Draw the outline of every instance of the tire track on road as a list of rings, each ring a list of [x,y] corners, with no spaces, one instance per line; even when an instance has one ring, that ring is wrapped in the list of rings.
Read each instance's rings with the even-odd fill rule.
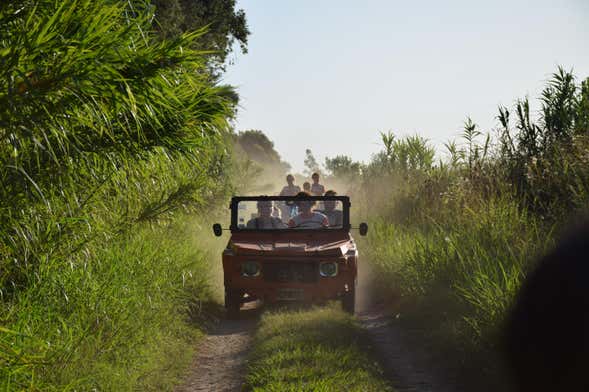
[[[242,390],[247,364],[247,357],[252,339],[258,320],[257,315],[245,314],[242,310],[242,317],[237,320],[222,320],[200,343],[190,371],[183,384],[176,388],[175,392],[202,392],[206,391],[225,392]]]
[[[382,309],[367,309],[358,313],[357,317],[361,324],[368,332],[385,373],[398,392],[452,392],[460,390],[456,381],[450,377],[441,379],[434,370],[431,357],[424,346],[418,344],[408,336],[409,332],[403,330],[392,322],[391,318]]]

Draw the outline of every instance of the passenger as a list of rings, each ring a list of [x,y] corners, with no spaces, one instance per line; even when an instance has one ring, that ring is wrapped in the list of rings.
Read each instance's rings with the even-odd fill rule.
[[[308,182],[304,182],[303,185],[303,191],[309,193],[310,195],[311,191],[311,184]]]
[[[286,180],[288,185],[284,186],[279,195],[280,196],[294,196],[301,191],[299,186],[294,185],[294,176],[288,173]],[[288,204],[282,201],[278,203],[281,213],[282,220],[286,224],[291,217],[297,214],[296,206],[292,204]]]
[[[310,190],[312,195],[319,196],[323,195],[325,193],[325,189],[323,185],[319,183],[319,174],[316,172],[312,174],[313,185],[312,183],[311,188]]]
[[[336,227],[342,227],[343,223],[343,212],[340,210],[335,210],[337,202],[336,200],[326,200],[322,203],[324,204],[324,209],[322,212],[327,216],[329,221],[329,225],[331,228]],[[335,196],[338,194],[332,190],[328,190],[323,196]]]
[[[300,213],[291,218],[288,223],[288,227],[295,228],[299,227],[304,228],[315,228],[328,227],[329,223],[328,219],[324,214],[313,211],[313,206],[315,205],[315,201],[311,200],[301,200],[296,202]],[[307,197],[312,196],[308,193],[303,191],[295,195],[298,197]]]
[[[273,208],[273,202],[265,200],[259,200],[257,203],[258,217],[252,219],[248,221],[246,227],[249,229],[277,229],[286,228],[286,226],[281,219],[272,216]]]
[[[296,185],[294,185],[294,176],[290,174],[288,174],[286,178],[287,183],[288,185],[283,187],[279,195],[282,196],[294,196],[301,191],[300,187]]]
[[[275,218],[281,219],[282,215],[282,212],[278,205],[275,203],[272,208],[272,211],[271,216]]]

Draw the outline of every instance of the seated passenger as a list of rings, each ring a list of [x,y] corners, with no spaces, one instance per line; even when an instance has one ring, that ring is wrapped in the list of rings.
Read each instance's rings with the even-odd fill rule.
[[[329,225],[331,228],[336,227],[341,228],[343,224],[343,212],[340,210],[335,210],[337,202],[336,200],[326,200],[323,202],[324,206],[324,210],[322,211],[327,217],[329,221]],[[323,196],[335,196],[338,194],[332,190],[328,190]]]
[[[273,208],[273,202],[271,201],[261,200],[257,202],[258,217],[251,219],[247,222],[246,228],[251,229],[277,229],[286,228],[286,226],[281,219],[272,216]]]
[[[298,207],[299,213],[290,219],[287,225],[292,228],[315,228],[328,227],[329,223],[328,218],[323,214],[312,210],[315,203],[313,200],[301,200],[296,202]],[[295,195],[298,197],[307,197],[311,195],[304,191]]]

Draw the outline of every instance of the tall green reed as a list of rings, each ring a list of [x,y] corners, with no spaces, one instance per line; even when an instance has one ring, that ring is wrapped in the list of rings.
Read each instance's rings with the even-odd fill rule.
[[[148,387],[163,366],[176,367],[171,359],[189,354],[185,343],[195,332],[185,324],[195,305],[212,295],[208,283],[209,257],[203,255],[203,242],[196,230],[178,230],[178,216],[185,212],[205,212],[224,200],[230,189],[231,163],[228,120],[233,116],[237,96],[231,87],[214,84],[207,70],[205,53],[190,49],[205,31],[190,32],[170,41],[156,38],[150,29],[153,10],[147,3],[106,0],[28,1],[3,2],[0,8],[0,153],[0,383],[5,390],[37,389],[42,390],[127,390]]]

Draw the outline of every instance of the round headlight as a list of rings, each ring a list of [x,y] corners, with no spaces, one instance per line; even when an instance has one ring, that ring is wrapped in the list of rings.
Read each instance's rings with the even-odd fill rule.
[[[338,267],[336,262],[322,262],[319,267],[320,275],[324,277],[332,277],[336,276],[338,271]]]
[[[248,277],[255,277],[259,275],[260,273],[260,267],[259,263],[252,261],[248,261],[243,263],[241,267],[242,275]]]

